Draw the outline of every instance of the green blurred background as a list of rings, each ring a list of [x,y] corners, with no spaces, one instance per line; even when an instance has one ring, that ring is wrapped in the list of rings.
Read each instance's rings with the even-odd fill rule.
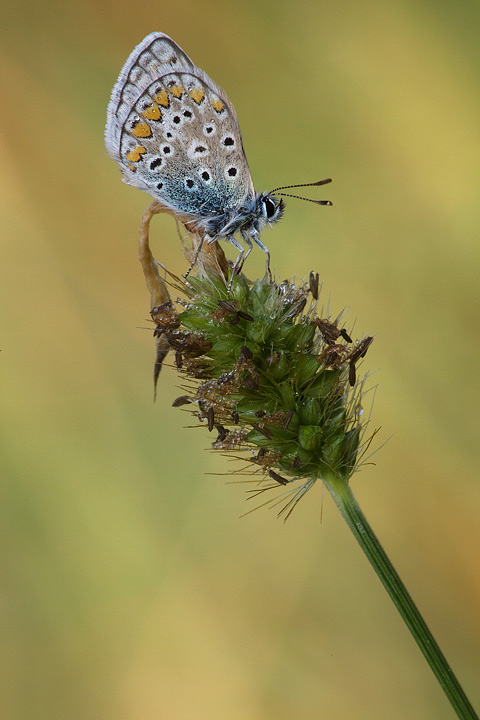
[[[128,54],[152,29],[167,32],[227,91],[238,112],[256,189],[332,176],[335,183],[320,190],[333,209],[291,200],[284,221],[264,235],[279,279],[318,270],[334,314],[347,305],[356,336],[376,335],[365,362],[378,386],[371,427],[382,426],[376,445],[389,441],[352,481],[353,490],[477,709],[480,705],[479,313],[479,219],[480,4],[469,2],[312,2],[305,0],[151,2],[25,1],[1,6],[2,132],[1,350],[2,404],[0,716],[9,720],[184,720],[238,720],[451,718],[454,714],[394,608],[319,483],[285,525],[266,509],[239,520],[247,508],[244,486],[228,483],[232,464],[208,451],[210,436],[170,403],[182,392],[173,369],[163,369],[156,405],[152,401],[153,340],[148,321],[149,300],[136,256],[137,229],[149,197],[125,185],[103,146],[105,113],[110,91]],[[153,224],[154,254],[176,273],[185,271],[174,220],[157,216]],[[250,277],[263,273],[264,257],[257,249],[247,262]]]

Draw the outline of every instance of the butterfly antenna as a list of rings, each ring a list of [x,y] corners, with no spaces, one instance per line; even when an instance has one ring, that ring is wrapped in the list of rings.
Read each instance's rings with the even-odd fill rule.
[[[282,193],[277,193],[275,194],[284,197],[289,197],[299,199],[310,202],[320,205],[332,206],[334,204],[330,201],[326,200],[318,200],[307,198],[300,196],[292,194]]]
[[[273,194],[280,190],[290,189],[302,187],[306,187],[319,186],[331,183],[332,179],[328,177],[327,179],[321,180],[316,182],[284,186],[276,188],[269,192],[269,194]]]
[[[308,187],[319,186],[327,184],[333,181],[330,177],[316,182],[284,186],[282,187],[278,187],[269,192],[269,196],[274,194],[286,197],[290,197],[303,200],[314,203],[320,205],[331,206],[333,203],[330,201],[318,200],[307,198],[297,195],[278,192],[282,190],[303,187]]]

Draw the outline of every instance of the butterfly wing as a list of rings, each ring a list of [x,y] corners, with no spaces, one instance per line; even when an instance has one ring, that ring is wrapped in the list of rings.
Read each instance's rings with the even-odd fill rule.
[[[234,210],[255,194],[243,147],[240,129],[234,108],[223,91],[166,35],[152,32],[133,51],[124,66],[114,87],[108,108],[105,141],[108,152],[120,165],[125,182],[146,191],[179,216],[197,221]]]
[[[137,101],[148,88],[160,68],[164,69],[178,67],[182,67],[186,69],[194,69],[194,64],[186,54],[168,36],[155,32],[148,35],[132,52],[123,67],[112,91],[107,111],[107,121],[105,135],[106,147],[112,158],[121,164],[121,139],[123,128],[130,113]]]

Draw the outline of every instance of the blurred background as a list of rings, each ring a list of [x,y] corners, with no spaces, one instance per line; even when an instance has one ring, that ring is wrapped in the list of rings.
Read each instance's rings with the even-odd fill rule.
[[[149,299],[137,257],[137,230],[149,197],[125,184],[103,145],[106,106],[117,75],[132,49],[153,29],[168,33],[226,90],[237,110],[256,189],[333,177],[335,181],[312,196],[333,200],[332,209],[290,200],[284,220],[265,235],[278,280],[318,270],[333,314],[350,306],[347,328],[355,324],[354,336],[376,335],[365,362],[378,386],[371,427],[382,427],[375,444],[387,443],[351,482],[357,498],[476,708],[480,707],[479,266],[480,5],[469,2],[352,2],[185,0],[181,3],[27,1],[3,4],[0,14],[1,94],[1,441],[0,715],[11,720],[292,719],[339,718],[399,719],[452,718],[452,710],[393,606],[319,482],[284,525],[269,508],[238,519],[248,508],[244,485],[230,484],[232,464],[207,450],[212,438],[171,402],[180,394],[178,377],[170,366],[162,371],[156,404],[152,402],[154,346],[148,318]],[[154,218],[151,238],[156,257],[177,273],[186,271],[173,218]],[[263,275],[264,255],[257,250],[248,259],[249,276]]]

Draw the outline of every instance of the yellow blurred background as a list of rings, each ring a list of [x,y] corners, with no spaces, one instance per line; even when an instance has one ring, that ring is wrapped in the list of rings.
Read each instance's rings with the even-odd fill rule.
[[[319,482],[284,525],[268,508],[238,519],[248,508],[244,486],[229,483],[232,464],[207,450],[212,438],[171,402],[182,392],[172,367],[162,370],[156,404],[152,402],[153,339],[148,320],[149,300],[136,256],[137,229],[149,197],[125,185],[102,144],[109,93],[128,54],[152,29],[168,33],[228,92],[239,116],[252,175],[258,190],[333,176],[334,182],[315,196],[333,200],[333,209],[290,200],[284,221],[265,234],[278,280],[318,270],[334,315],[347,305],[355,336],[376,335],[362,369],[377,370],[371,382],[378,385],[371,427],[382,427],[376,443],[388,442],[351,482],[355,494],[478,711],[480,704],[479,271],[480,5],[470,2],[311,2],[307,0],[134,2],[4,2],[1,11],[1,355],[1,587],[0,717],[10,720],[183,720],[400,719],[451,718],[454,714],[415,644]],[[185,271],[174,220],[157,216],[153,222],[154,254],[176,273]],[[263,273],[264,255],[256,249],[247,263],[250,277]]]

